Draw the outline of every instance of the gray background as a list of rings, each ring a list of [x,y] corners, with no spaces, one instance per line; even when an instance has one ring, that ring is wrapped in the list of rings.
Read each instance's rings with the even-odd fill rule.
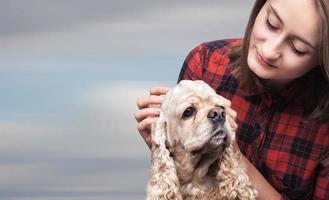
[[[133,115],[137,109],[135,103],[138,97],[146,95],[149,87],[155,85],[173,86],[176,81],[181,65],[189,51],[201,42],[225,38],[242,37],[253,1],[237,0],[200,1],[192,0],[171,1],[83,0],[0,0],[0,199],[37,200],[71,200],[140,199],[144,199],[149,163],[149,151],[136,130],[136,124]]]

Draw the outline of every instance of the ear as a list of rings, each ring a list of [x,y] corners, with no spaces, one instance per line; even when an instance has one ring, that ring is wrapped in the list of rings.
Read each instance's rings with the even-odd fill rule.
[[[157,122],[153,124],[152,123],[151,131],[152,147],[153,145],[158,146],[165,147],[169,150],[172,146],[173,147],[175,141],[172,137],[172,135],[169,130],[170,130],[169,123],[163,111],[161,111],[160,116]]]
[[[237,162],[233,159],[231,154],[233,154],[229,146],[225,148],[222,154],[222,156],[218,164],[219,166],[219,170],[217,174],[216,178],[219,184],[218,183],[219,191],[219,197],[224,198],[228,196],[233,198],[231,199],[238,199],[236,190],[235,186],[239,184],[236,183],[237,180],[234,171],[237,164]]]
[[[152,148],[154,147],[157,148],[159,147],[164,148],[166,147],[166,130],[167,122],[163,120],[159,119],[156,123],[152,124],[151,130]]]
[[[248,176],[245,171],[242,167],[238,165],[238,155],[234,154],[232,145],[224,149],[222,156],[222,158],[219,164],[219,170],[216,178],[219,184],[218,183],[220,193],[219,196],[223,198],[234,199],[255,199],[257,195],[257,192],[252,184],[249,180]]]
[[[170,153],[166,147],[166,139],[167,121],[159,119],[156,123],[152,125],[152,130],[151,134],[152,138],[151,159],[151,163],[150,176],[147,189],[147,200],[160,199],[173,199],[182,200],[182,197],[179,191],[180,186],[179,181],[175,167],[173,158],[170,157]]]

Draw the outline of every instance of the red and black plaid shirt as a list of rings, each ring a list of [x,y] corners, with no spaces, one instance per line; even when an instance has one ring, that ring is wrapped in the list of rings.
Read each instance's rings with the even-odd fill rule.
[[[329,152],[329,122],[323,123],[307,123],[302,120],[303,113],[305,112],[304,102],[307,97],[303,97],[303,90],[307,85],[312,83],[308,81],[300,82],[287,88],[279,95],[275,95],[270,90],[260,93],[247,94],[242,91],[239,81],[232,76],[229,55],[230,49],[241,42],[241,39],[231,39],[229,40],[222,40],[204,43],[197,47],[189,54],[184,63],[179,76],[179,81],[183,79],[196,80],[203,80],[216,90],[217,93],[232,101],[232,108],[237,112],[237,121],[238,125],[237,136],[237,142],[242,152],[253,164],[276,190],[282,194],[282,199],[329,199],[329,167],[324,167],[320,162]]]

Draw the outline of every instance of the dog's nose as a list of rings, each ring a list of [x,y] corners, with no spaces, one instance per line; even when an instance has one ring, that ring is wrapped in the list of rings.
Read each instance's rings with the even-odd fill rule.
[[[225,113],[224,109],[220,108],[213,108],[215,109],[211,109],[208,114],[207,117],[210,121],[214,123],[218,123],[221,122],[221,123],[225,122],[226,117],[226,113]]]

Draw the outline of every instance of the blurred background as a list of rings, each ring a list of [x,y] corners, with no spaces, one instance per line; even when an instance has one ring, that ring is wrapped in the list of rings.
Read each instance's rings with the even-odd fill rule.
[[[148,173],[150,153],[136,129],[134,114],[137,109],[136,98],[147,95],[149,87],[156,85],[174,86],[182,64],[189,51],[202,42],[227,38],[242,37],[253,2],[244,0],[202,0],[157,1],[109,0],[0,0],[0,200],[85,200],[89,199],[98,200],[144,199]]]

